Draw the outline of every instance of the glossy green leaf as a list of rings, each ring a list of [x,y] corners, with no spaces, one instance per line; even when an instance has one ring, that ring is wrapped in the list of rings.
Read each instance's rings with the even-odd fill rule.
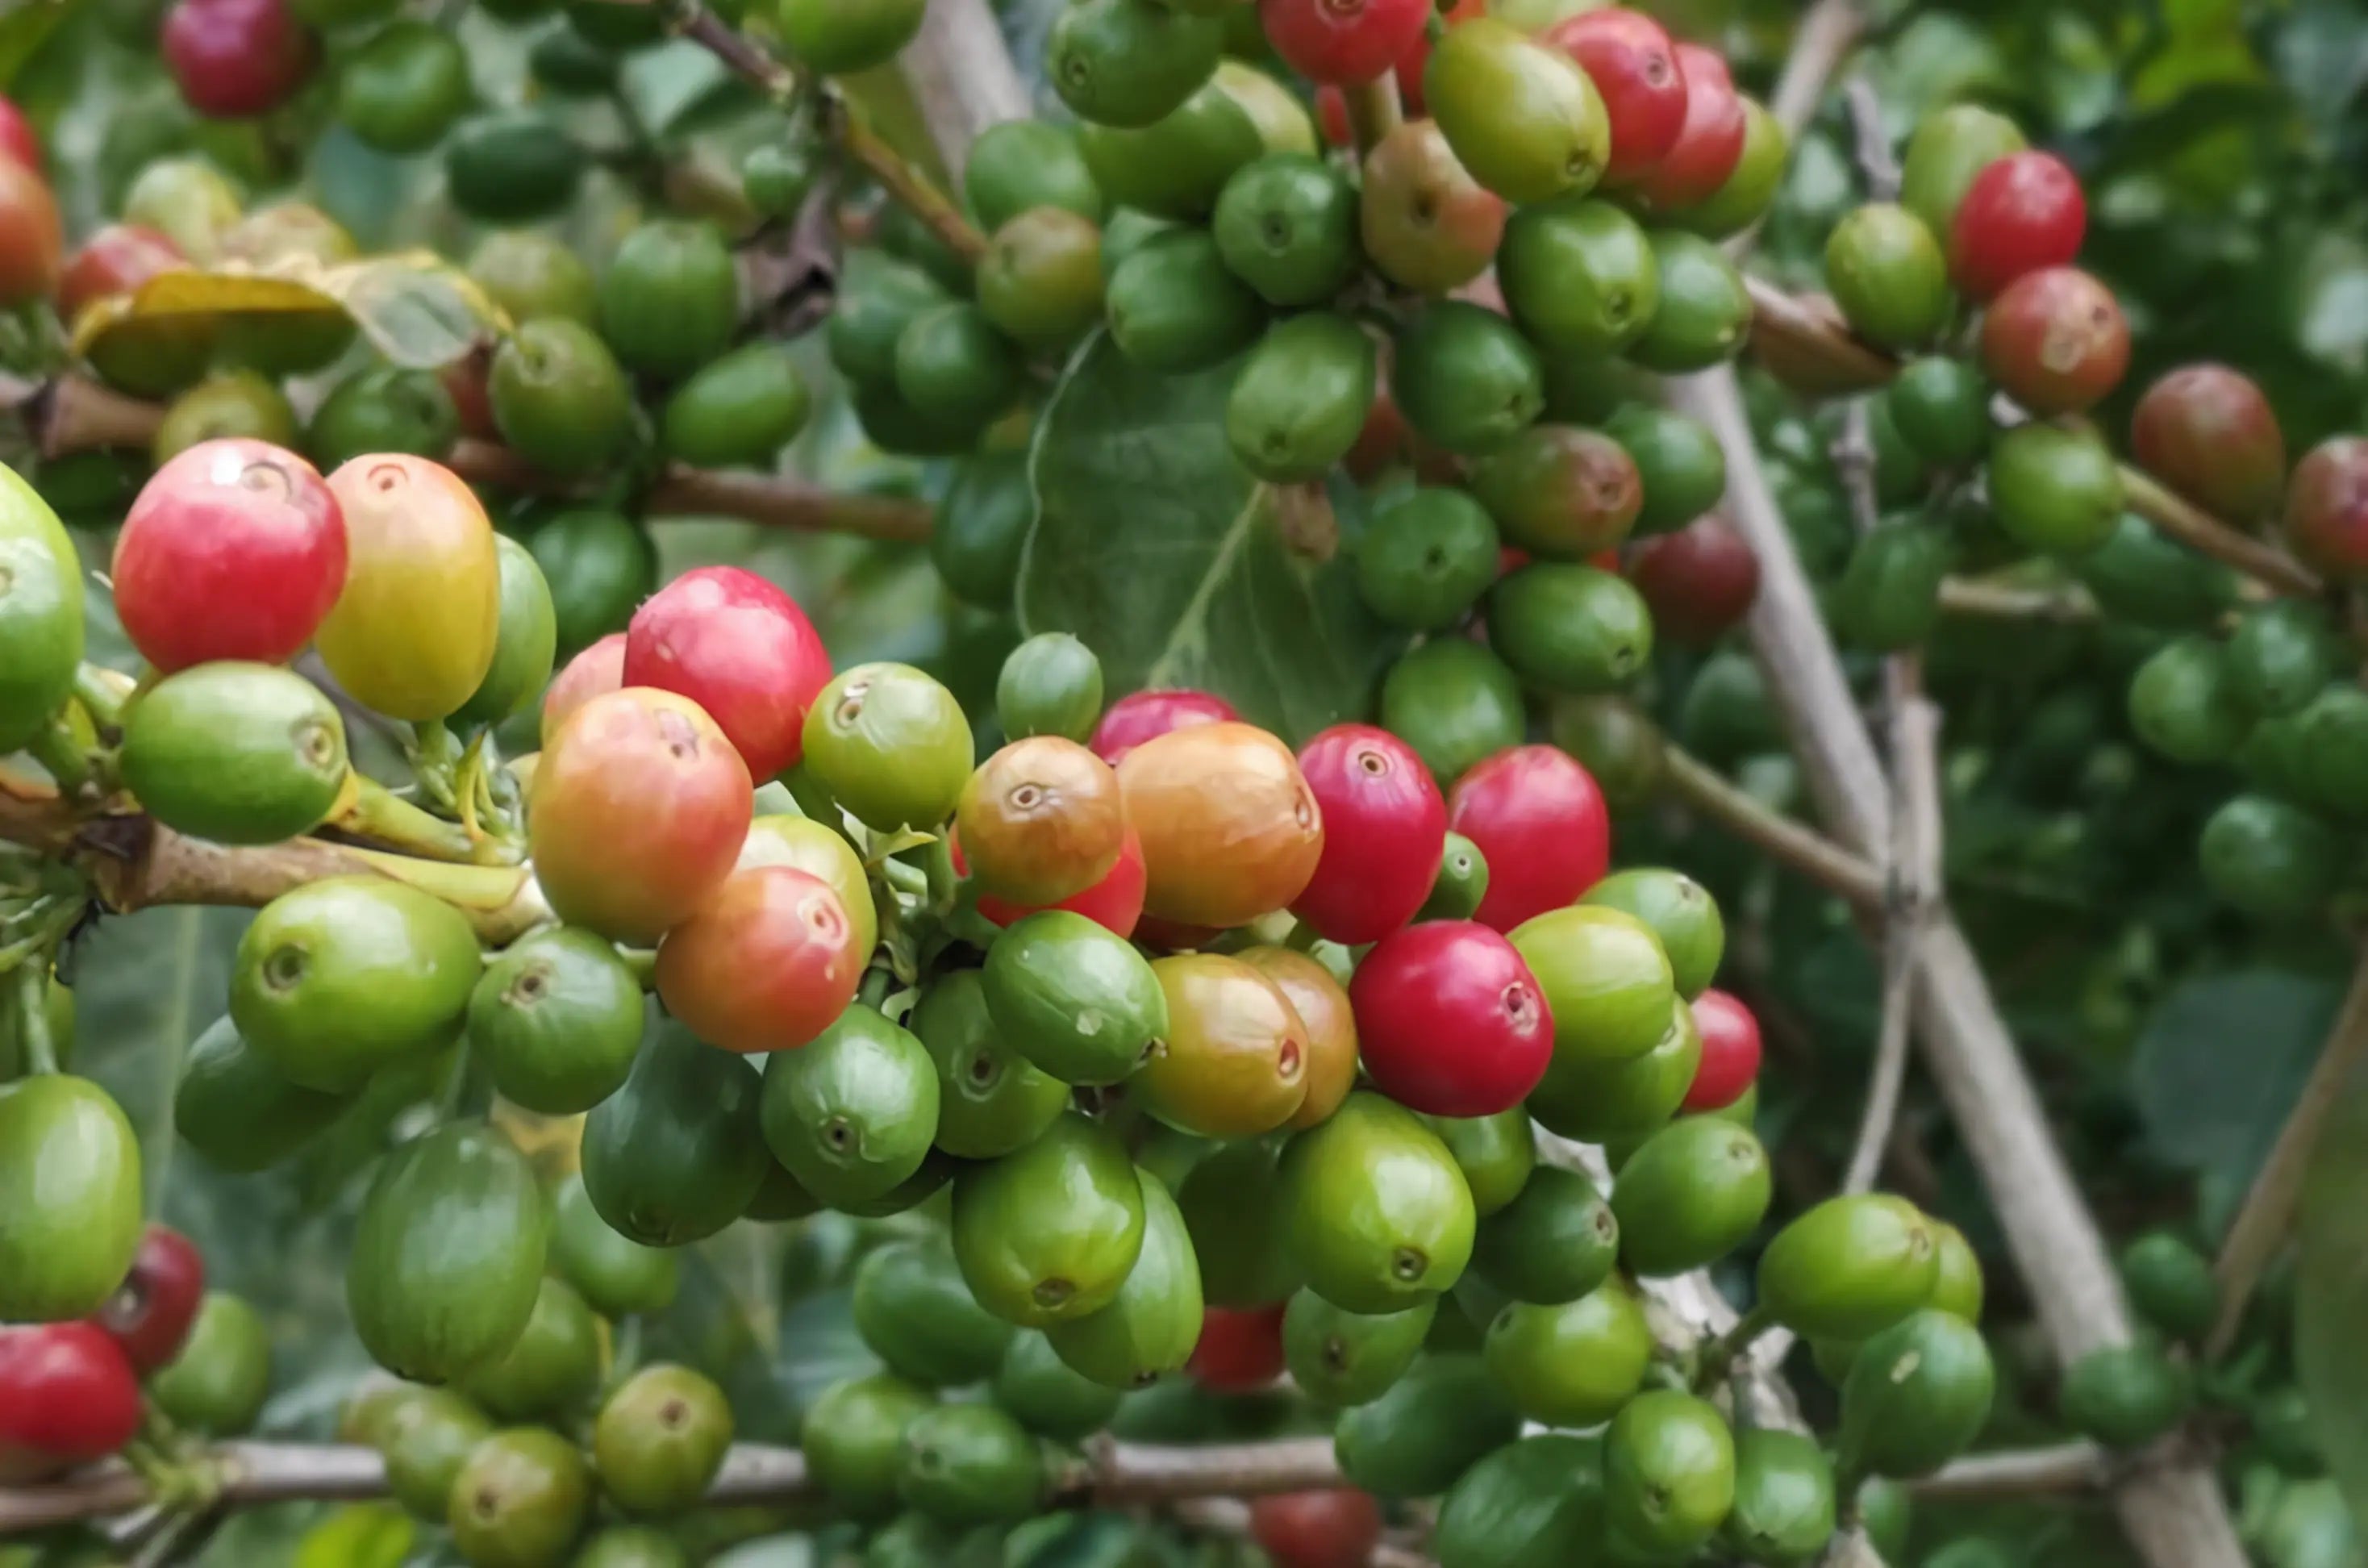
[[[1248,718],[1293,739],[1363,712],[1395,640],[1364,612],[1339,550],[1339,530],[1353,524],[1347,491],[1283,490],[1257,483],[1233,460],[1222,425],[1232,367],[1171,378],[1136,368],[1099,335],[1076,356],[1040,422],[1031,471],[1040,508],[1022,566],[1018,603],[1023,631],[1075,633],[1099,653],[1111,690],[1189,686],[1216,691]]]

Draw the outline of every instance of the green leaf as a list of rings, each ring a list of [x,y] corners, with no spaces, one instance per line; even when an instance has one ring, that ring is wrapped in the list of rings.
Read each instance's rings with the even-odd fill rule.
[[[1112,689],[1188,687],[1214,690],[1249,719],[1293,740],[1366,711],[1382,666],[1400,644],[1362,609],[1343,551],[1326,558],[1333,528],[1357,524],[1347,491],[1328,500],[1312,490],[1284,491],[1257,483],[1233,459],[1222,425],[1233,367],[1168,378],[1133,366],[1103,335],[1078,353],[1041,418],[1030,466],[1039,508],[1022,567],[1018,608],[1024,631],[1069,631],[1097,650]]]
[[[2252,1178],[2294,1102],[2337,1012],[2340,990],[2332,981],[2266,969],[2237,971],[2189,981],[2166,996],[2140,1032],[2132,1065],[2135,1096],[2151,1144],[2163,1160],[2239,1187]]]
[[[410,1551],[416,1533],[410,1517],[393,1504],[368,1504],[341,1507],[306,1533],[295,1553],[293,1568],[399,1568]]]
[[[628,56],[618,74],[618,94],[635,122],[649,137],[664,137],[696,111],[721,96],[739,90],[738,81],[715,54],[695,41],[681,38]]]
[[[2355,1085],[2332,1110],[2305,1176],[2297,1226],[2298,1256],[2294,1334],[2296,1383],[2305,1395],[2318,1447],[2356,1517],[2368,1518],[2368,1339],[2360,1330],[2368,1318],[2368,1093]]]
[[[17,71],[45,44],[54,30],[74,12],[81,0],[34,0],[31,4],[0,8],[0,88],[11,84]]]

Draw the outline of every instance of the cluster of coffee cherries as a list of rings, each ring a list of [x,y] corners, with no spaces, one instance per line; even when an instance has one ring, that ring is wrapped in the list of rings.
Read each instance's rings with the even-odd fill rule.
[[[140,1237],[130,1271],[97,1311],[84,1317],[0,1327],[0,1485],[20,1485],[52,1479],[85,1464],[114,1456],[150,1436],[236,1437],[253,1428],[271,1388],[271,1347],[264,1323],[253,1307],[236,1295],[207,1289],[203,1258],[187,1237],[164,1226],[149,1225]]]

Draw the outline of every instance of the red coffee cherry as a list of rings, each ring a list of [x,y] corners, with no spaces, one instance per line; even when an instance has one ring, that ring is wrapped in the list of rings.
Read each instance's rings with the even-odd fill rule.
[[[1738,1100],[1756,1080],[1762,1056],[1761,1038],[1756,1017],[1743,1004],[1725,992],[1709,988],[1690,1004],[1702,1047],[1699,1065],[1681,1106],[1690,1114],[1722,1109]]]
[[[541,720],[541,743],[547,748],[568,717],[592,699],[621,688],[627,634],[618,631],[602,637],[574,656],[554,678],[544,699]]]
[[[1457,782],[1449,799],[1449,827],[1478,845],[1490,870],[1488,888],[1474,918],[1496,930],[1507,931],[1539,914],[1571,903],[1605,874],[1610,856],[1610,824],[1604,798],[1592,777],[1578,762],[1551,746],[1532,744],[1508,748],[1472,767]]]
[[[1400,1104],[1426,1114],[1462,1118],[1495,1115],[1520,1102],[1536,1086],[1553,1053],[1554,1025],[1547,1003],[1525,960],[1501,934],[1473,921],[1429,921],[1402,928],[1381,940],[1360,961],[1349,986],[1362,1065],[1377,1087]]]
[[[1650,608],[1656,634],[1689,647],[1708,647],[1742,620],[1756,598],[1760,567],[1750,547],[1729,523],[1715,515],[1706,515],[1675,532],[1650,538],[1634,549],[1626,573]]]
[[[2368,438],[2340,436],[2322,443],[2305,455],[2293,472],[2287,489],[2283,525],[2287,541],[2299,558],[2328,576],[2346,584],[2368,579]]]
[[[626,686],[651,687],[689,697],[715,720],[758,782],[771,778],[800,761],[806,712],[832,674],[828,653],[810,620],[791,597],[766,579],[737,567],[717,566],[687,572],[643,604],[629,622],[622,678]]]
[[[2286,482],[2286,449],[2281,425],[2259,386],[2243,373],[2223,364],[2201,363],[2174,369],[2158,378],[2142,396],[2131,418],[2131,451],[2135,462],[2179,492],[2231,521],[2248,522],[2274,511]]]
[[[1395,65],[1395,74],[1405,117],[1410,120],[1423,118],[1428,112],[1423,89],[1423,78],[1432,42],[1427,28],[1418,31]],[[1451,29],[1467,20],[1488,14],[1487,0],[1455,0],[1455,4],[1441,14],[1442,30]],[[1349,138],[1345,134],[1346,114],[1344,103],[1341,111],[1344,128],[1341,143],[1346,145]]]
[[[0,307],[12,307],[49,296],[56,287],[61,275],[63,233],[61,217],[51,187],[36,169],[11,158],[0,158]]]
[[[2069,265],[2078,256],[2085,234],[2086,203],[2078,177],[2061,160],[2044,152],[2021,151],[1995,160],[1977,175],[1955,211],[1946,241],[1952,285],[1976,301],[1987,301],[2026,273]]]
[[[65,261],[55,293],[59,319],[70,325],[86,305],[97,300],[129,292],[160,273],[188,267],[188,262],[173,241],[159,231],[133,224],[115,223],[99,228]]]
[[[1375,726],[1344,723],[1317,733],[1299,752],[1300,768],[1323,813],[1326,842],[1314,876],[1291,908],[1327,938],[1349,947],[1375,942],[1409,922],[1427,898],[1438,873],[1447,829],[1445,802],[1429,769],[1407,744]]]
[[[186,1235],[154,1222],[146,1228],[127,1278],[91,1321],[114,1339],[137,1372],[145,1375],[165,1367],[179,1354],[195,1319],[204,1293],[205,1271],[201,1256]]]
[[[1723,56],[1691,42],[1672,46],[1685,94],[1684,116],[1677,136],[1656,163],[1634,181],[1634,187],[1649,206],[1659,211],[1675,211],[1704,201],[1722,187],[1742,159],[1747,125],[1746,115]]]
[[[1187,1372],[1204,1387],[1218,1392],[1247,1392],[1264,1388],[1282,1374],[1284,1364],[1281,1326],[1284,1304],[1280,1303],[1249,1309],[1205,1308],[1201,1335],[1187,1364]]]
[[[1429,0],[1258,0],[1259,20],[1269,40],[1288,64],[1314,82],[1343,85],[1367,82],[1392,69],[1423,32],[1432,9]]]
[[[982,892],[976,902],[979,913],[999,926],[1008,926],[1040,907],[1058,908],[1087,916],[1120,937],[1133,937],[1142,920],[1146,874],[1140,837],[1131,825],[1126,830],[1118,860],[1098,881],[1077,893],[1049,906],[1026,905]],[[950,834],[950,847],[957,875],[969,875],[969,868],[956,832]]]
[[[116,602],[126,633],[143,657],[166,675],[203,662],[229,659],[281,664],[302,653],[336,601],[347,572],[347,539],[343,514],[323,477],[302,458],[268,443],[241,437],[199,442],[157,469],[132,503],[116,541],[111,567]]]
[[[1103,713],[1088,743],[1089,748],[1113,767],[1135,746],[1177,729],[1235,720],[1239,715],[1230,704],[1212,694],[1190,688],[1138,691],[1113,701]]]
[[[1984,369],[2002,390],[2034,414],[2042,415],[2084,411],[2100,401],[2117,386],[2127,369],[2130,348],[2127,321],[2110,290],[2088,272],[2061,267],[2025,274],[2008,286],[1991,303],[1982,324],[1981,353]]]
[[[1365,1568],[1382,1535],[1382,1518],[1378,1504],[1366,1492],[1341,1488],[1258,1497],[1251,1505],[1252,1537],[1279,1568]]]
[[[116,1453],[138,1432],[142,1400],[135,1372],[121,1350],[107,1334],[89,1323],[70,1322],[0,1328],[0,1485],[40,1480]]]
[[[185,101],[200,114],[216,119],[244,119],[262,115],[288,101],[309,76],[319,56],[315,38],[292,17],[285,0],[177,0],[165,18],[159,39],[165,60]]]
[[[1543,40],[1566,51],[1587,73],[1604,99],[1611,127],[1611,148],[1603,181],[1611,187],[1631,183],[1659,164],[1676,145],[1687,118],[1688,86],[1668,33],[1647,15],[1623,6],[1609,6],[1571,16],[1547,30]]]
[[[0,96],[0,156],[11,159],[38,173],[42,169],[42,151],[38,134],[16,102]]]

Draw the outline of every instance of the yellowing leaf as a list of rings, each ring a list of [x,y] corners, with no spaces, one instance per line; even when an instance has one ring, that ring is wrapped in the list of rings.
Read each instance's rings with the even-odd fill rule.
[[[304,1535],[294,1554],[294,1568],[398,1568],[411,1551],[416,1531],[409,1517],[392,1504],[348,1505],[333,1512]]]
[[[305,256],[261,266],[227,262],[204,269],[181,269],[159,274],[131,293],[94,301],[74,322],[71,347],[83,357],[106,335],[134,321],[237,315],[345,313],[389,361],[409,369],[433,369],[461,358],[510,325],[502,312],[465,274],[428,252],[411,252],[328,266]]]

